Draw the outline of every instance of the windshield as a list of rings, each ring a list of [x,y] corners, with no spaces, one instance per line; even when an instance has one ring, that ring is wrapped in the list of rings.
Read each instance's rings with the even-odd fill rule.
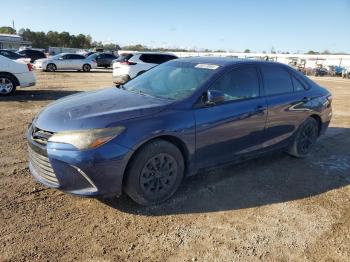
[[[124,85],[123,88],[130,91],[147,94],[156,97],[174,100],[178,100],[183,99],[189,96],[215,72],[217,67],[214,69],[197,67],[199,65],[192,63],[175,61],[177,62],[171,62],[159,65],[154,68],[135,78]]]
[[[59,54],[57,55],[51,57],[51,58],[56,60],[60,58],[62,55],[63,54]]]

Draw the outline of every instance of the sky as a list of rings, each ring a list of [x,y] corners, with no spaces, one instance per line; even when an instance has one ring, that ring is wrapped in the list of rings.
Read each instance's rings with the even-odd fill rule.
[[[57,1],[37,0],[33,1],[23,0],[13,0],[1,2],[0,26],[11,26],[14,19],[16,29],[28,28],[34,31],[67,31],[72,34],[88,34],[97,41],[117,43],[121,45],[136,44],[140,43],[152,47],[170,47],[236,51],[247,49],[258,52],[265,51],[270,52],[273,47],[276,51],[285,52],[305,52],[309,50],[321,51],[328,50],[332,52],[350,52],[350,0],[220,0],[213,1],[203,0],[134,0],[130,1],[106,0],[91,1],[85,0],[63,0]]]

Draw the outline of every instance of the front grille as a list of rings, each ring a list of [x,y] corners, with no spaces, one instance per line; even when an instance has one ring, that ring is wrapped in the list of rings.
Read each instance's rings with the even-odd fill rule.
[[[48,140],[54,133],[52,132],[46,131],[38,128],[34,126],[33,125],[32,133],[31,135],[33,140],[38,143],[44,145],[46,145]]]
[[[53,169],[49,160],[47,157],[39,154],[29,147],[28,149],[29,153],[29,160],[32,167],[37,175],[39,176],[48,183],[53,185],[55,186],[59,186],[59,183]]]

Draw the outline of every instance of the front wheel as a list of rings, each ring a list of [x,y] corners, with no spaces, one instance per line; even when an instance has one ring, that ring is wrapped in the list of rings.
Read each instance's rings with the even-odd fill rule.
[[[84,72],[89,72],[91,70],[91,66],[88,64],[84,64],[82,69],[83,69]]]
[[[171,197],[177,190],[184,176],[184,160],[181,151],[173,144],[163,140],[156,140],[147,144],[140,149],[133,158],[128,170],[124,187],[125,192],[136,202],[141,205],[151,205],[160,203]]]
[[[317,121],[313,118],[309,117],[301,124],[294,138],[294,140],[290,148],[288,153],[293,156],[300,158],[303,158],[307,156],[307,155],[311,150],[317,139],[318,135],[318,125]]]
[[[0,96],[4,96],[11,95],[15,92],[16,88],[16,83],[14,79],[14,78],[9,75],[3,74],[5,75],[0,74]]]
[[[57,69],[56,65],[51,63],[47,65],[46,70],[46,71],[51,72],[55,72]]]

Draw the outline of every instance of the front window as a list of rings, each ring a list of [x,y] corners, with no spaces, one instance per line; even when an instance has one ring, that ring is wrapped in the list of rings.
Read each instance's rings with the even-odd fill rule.
[[[215,73],[218,66],[211,67],[198,65],[198,64],[186,62],[181,62],[177,61],[163,64],[158,66],[135,78],[124,85],[123,89],[134,92],[142,93],[156,97],[174,100],[179,100],[188,97],[207,80],[212,75]]]

